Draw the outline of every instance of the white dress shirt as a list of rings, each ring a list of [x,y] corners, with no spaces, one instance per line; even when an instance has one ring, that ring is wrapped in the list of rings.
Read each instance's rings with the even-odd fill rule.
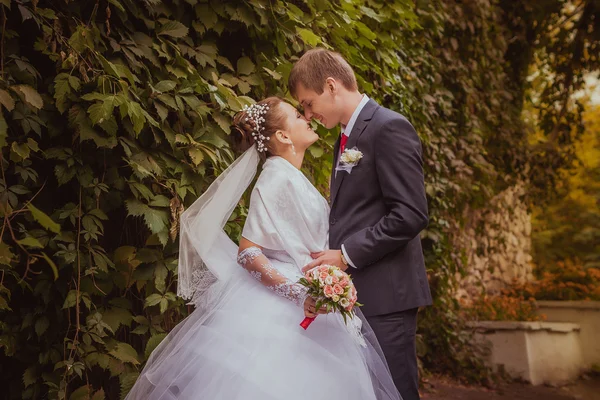
[[[370,100],[368,96],[363,94],[363,96],[360,102],[354,111],[346,126],[342,125],[341,128],[341,133],[349,138],[354,125],[360,113],[369,100]],[[339,164],[339,156],[338,158],[336,168]],[[335,173],[337,174],[337,170]],[[341,146],[340,149],[341,152]]]

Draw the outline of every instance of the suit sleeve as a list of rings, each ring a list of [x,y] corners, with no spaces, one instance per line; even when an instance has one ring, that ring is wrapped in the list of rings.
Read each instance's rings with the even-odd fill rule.
[[[349,257],[356,268],[363,268],[379,260],[388,254],[406,245],[418,235],[428,225],[428,210],[425,192],[421,142],[413,126],[405,118],[396,118],[385,123],[377,136],[375,144],[375,166],[387,212],[376,224],[356,232],[344,241],[343,245]]]

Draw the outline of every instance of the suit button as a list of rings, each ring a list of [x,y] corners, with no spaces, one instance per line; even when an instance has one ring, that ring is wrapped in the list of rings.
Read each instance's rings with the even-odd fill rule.
[[[334,218],[330,220],[330,224],[333,225],[336,223],[336,219]]]

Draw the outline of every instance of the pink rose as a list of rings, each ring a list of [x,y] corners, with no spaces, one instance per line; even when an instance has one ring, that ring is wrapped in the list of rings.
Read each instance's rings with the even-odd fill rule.
[[[333,283],[336,284],[340,282],[340,280],[337,276],[333,275],[332,278]]]
[[[335,294],[340,295],[344,292],[343,288],[338,284],[336,284],[333,286],[333,290]]]
[[[325,272],[320,272],[319,277],[321,280],[325,280],[329,275]]]
[[[349,283],[349,280],[345,277],[341,279],[339,283],[343,288],[347,287]]]
[[[328,268],[325,266],[320,266],[319,268],[319,272],[324,273],[328,273]]]
[[[324,293],[326,297],[332,297],[334,294],[334,290],[332,286],[330,285],[326,285],[324,288]]]

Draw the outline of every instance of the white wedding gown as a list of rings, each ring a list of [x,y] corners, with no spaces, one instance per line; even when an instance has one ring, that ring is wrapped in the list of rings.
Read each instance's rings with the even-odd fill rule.
[[[351,400],[400,399],[374,336],[365,322],[362,327],[362,335],[357,335],[351,328],[361,322],[357,317],[349,329],[339,314],[319,315],[306,331],[298,325],[304,317],[303,308],[277,290],[273,290],[236,263],[237,249],[232,243],[220,252],[220,262],[227,262],[234,270],[230,278],[203,295],[212,299],[208,308],[202,298],[196,300],[197,309],[174,329],[153,352],[127,399],[154,400],[158,399],[255,400],[325,400],[338,399]],[[328,248],[328,204],[303,174],[283,158],[271,157],[266,162],[253,191],[243,236],[262,247],[276,273],[291,285],[301,277],[301,268],[311,261],[310,253]],[[223,233],[220,241],[229,241]]]

